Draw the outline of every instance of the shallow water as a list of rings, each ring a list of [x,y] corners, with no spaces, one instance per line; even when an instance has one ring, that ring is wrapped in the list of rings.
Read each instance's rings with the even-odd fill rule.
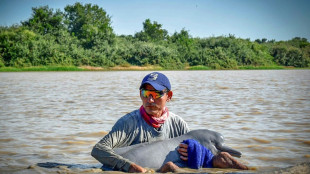
[[[0,73],[0,172],[36,173],[74,172],[92,173],[101,171],[94,169],[85,170],[61,168],[53,169],[44,169],[34,165],[39,162],[51,162],[89,164],[95,164],[99,163],[89,155],[92,148],[111,128],[116,121],[123,115],[137,108],[141,105],[138,88],[142,79],[148,72],[142,71],[120,72],[34,72],[12,73]],[[168,71],[164,72],[171,80],[174,95],[172,101],[168,104],[169,110],[183,117],[188,123],[191,129],[205,128],[217,131],[224,135],[226,144],[242,152],[243,156],[240,160],[258,171],[276,167],[287,167],[300,162],[310,161],[310,70],[264,70],[254,71],[249,70],[245,71]]]

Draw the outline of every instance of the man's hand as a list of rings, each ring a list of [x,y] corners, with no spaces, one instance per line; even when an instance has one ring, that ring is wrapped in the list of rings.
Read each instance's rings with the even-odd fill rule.
[[[130,167],[128,172],[131,173],[145,173],[147,170],[140,166],[136,164],[132,163]]]
[[[186,144],[181,143],[179,146],[178,151],[181,155],[180,158],[185,161],[189,160],[188,159],[188,152],[187,151],[188,145]]]

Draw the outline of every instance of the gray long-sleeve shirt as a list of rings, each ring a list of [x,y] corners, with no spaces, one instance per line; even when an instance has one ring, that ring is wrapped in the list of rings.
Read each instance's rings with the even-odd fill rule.
[[[112,128],[112,130],[97,143],[94,147],[91,154],[93,157],[106,166],[113,168],[115,170],[120,170],[128,172],[130,166],[132,162],[116,154],[113,150],[113,148],[116,148],[128,146],[140,143],[149,142],[167,139],[179,136],[184,134],[189,131],[188,127],[185,121],[180,117],[170,112],[168,119],[164,123],[158,130],[147,124],[142,117],[139,110],[133,111],[120,118]]]

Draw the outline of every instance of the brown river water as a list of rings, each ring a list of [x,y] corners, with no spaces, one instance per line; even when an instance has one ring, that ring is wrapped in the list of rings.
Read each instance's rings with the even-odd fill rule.
[[[88,173],[103,172],[98,169],[70,169],[63,167],[48,169],[36,166],[40,162],[54,162],[76,164],[95,164],[99,163],[90,155],[92,148],[111,128],[120,117],[133,110],[138,109],[141,104],[138,89],[142,79],[149,71],[117,71],[113,72],[34,72],[0,73],[0,173]],[[310,161],[310,70],[251,70],[243,71],[163,71],[170,79],[174,93],[173,100],[167,104],[169,110],[179,115],[187,121],[190,129],[210,129],[221,133],[225,138],[225,144],[242,152],[243,156],[239,160],[252,167],[253,171],[262,171],[274,168],[282,168],[294,165],[298,163]],[[228,172],[234,172],[230,169],[221,171]],[[191,172],[201,172],[201,170],[197,171],[187,169]]]

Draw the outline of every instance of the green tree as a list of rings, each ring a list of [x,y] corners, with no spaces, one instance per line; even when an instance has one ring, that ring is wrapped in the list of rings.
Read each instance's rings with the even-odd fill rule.
[[[277,64],[283,65],[287,65],[287,57],[286,57],[288,50],[287,46],[281,45],[277,46],[276,46],[272,48],[272,55],[274,58]]]
[[[135,37],[142,41],[158,41],[167,39],[168,34],[167,30],[163,29],[162,28],[162,24],[159,24],[155,21],[152,23],[150,19],[146,19],[143,23],[143,31],[139,32],[135,34]]]
[[[89,4],[83,5],[80,3],[76,3],[73,5],[66,5],[65,10],[66,24],[68,25],[68,29],[71,34],[78,37],[82,42],[84,47],[89,49],[101,42],[105,42],[112,43],[114,42],[115,35],[111,26],[111,19],[109,15],[101,8],[97,5],[93,5]]]
[[[32,8],[33,13],[31,18],[29,20],[22,22],[22,25],[28,27],[32,30],[41,34],[45,34],[55,32],[53,31],[58,30],[64,28],[63,19],[63,14],[60,10],[56,10],[55,14],[53,10],[47,6],[42,6],[44,7],[38,7]]]
[[[309,59],[306,59],[306,58],[300,49],[296,48],[292,47],[294,48],[291,48],[288,52],[286,56],[287,56],[287,60],[286,64],[287,66],[302,67],[306,67],[309,63]]]
[[[292,45],[292,46],[300,48],[304,48],[309,45],[310,45],[306,38],[305,38],[296,37],[288,41],[288,44]]]
[[[169,38],[169,43],[175,44],[176,46],[176,48],[179,54],[180,60],[181,62],[185,63],[189,58],[192,59],[196,56],[195,55],[190,55],[195,53],[194,52],[195,48],[193,48],[194,42],[188,31],[183,28],[179,33],[177,32],[176,32],[170,37]]]
[[[254,41],[260,44],[262,43],[262,40],[258,39],[257,39]]]
[[[191,36],[190,36],[188,31],[184,29],[183,28],[180,32],[180,33],[175,32],[170,38],[169,37],[170,42],[175,43],[179,45],[182,45],[184,47],[190,47],[190,46],[192,42]]]
[[[0,53],[2,56],[5,65],[8,66],[30,66],[29,55],[30,51],[28,46],[32,39],[33,40],[36,36],[36,34],[22,27],[12,27],[8,28],[2,28],[0,31]]]

